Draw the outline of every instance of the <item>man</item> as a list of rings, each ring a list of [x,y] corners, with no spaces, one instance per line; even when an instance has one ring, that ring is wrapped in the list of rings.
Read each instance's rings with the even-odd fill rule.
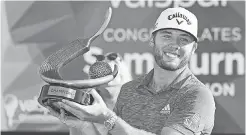
[[[144,76],[123,85],[115,107],[114,112],[107,108],[101,97],[92,88],[91,93],[95,99],[95,102],[89,106],[80,105],[66,100],[62,100],[61,107],[77,116],[81,121],[89,121],[104,124],[112,135],[130,134],[131,135],[152,135],[156,134],[167,135],[188,135],[211,134],[214,123],[215,105],[213,96],[209,89],[196,78],[191,72],[188,67],[188,63],[190,58],[197,48],[197,40],[198,22],[196,16],[189,11],[183,8],[168,8],[162,12],[156,22],[150,42],[155,60],[154,69]]]

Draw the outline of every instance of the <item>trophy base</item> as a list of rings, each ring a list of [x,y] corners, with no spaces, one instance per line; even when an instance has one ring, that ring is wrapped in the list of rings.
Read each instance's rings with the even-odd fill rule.
[[[94,100],[92,96],[88,93],[86,91],[88,90],[84,89],[75,89],[64,87],[57,85],[44,85],[41,90],[38,100],[38,101],[41,105],[45,107],[48,106],[52,107],[54,110],[60,113],[60,108],[59,108],[53,104],[53,103],[61,101],[62,99],[66,99],[83,105],[90,105],[92,104]],[[66,110],[66,115],[73,116],[75,116],[74,115],[67,111]]]

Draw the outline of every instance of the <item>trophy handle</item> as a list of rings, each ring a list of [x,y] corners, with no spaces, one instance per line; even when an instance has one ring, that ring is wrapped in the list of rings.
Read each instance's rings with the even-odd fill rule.
[[[104,32],[108,25],[110,21],[112,14],[112,10],[110,6],[105,16],[104,22],[101,27],[94,35],[89,38],[83,39],[84,40],[78,39],[77,39],[73,41],[67,46],[57,51],[51,55],[43,62],[39,68],[39,73],[41,78],[46,82],[50,84],[57,84],[71,87],[80,88],[85,88],[92,87],[106,83],[111,81],[114,79],[118,72],[118,68],[116,67],[113,73],[107,76],[95,79],[83,80],[63,80],[60,74],[59,73],[59,69],[67,64],[79,56],[84,54],[88,52],[90,50],[90,46],[93,41],[100,35]]]

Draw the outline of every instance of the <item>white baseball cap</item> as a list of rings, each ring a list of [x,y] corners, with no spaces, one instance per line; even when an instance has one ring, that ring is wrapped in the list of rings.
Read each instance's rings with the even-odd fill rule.
[[[178,7],[174,8],[169,8],[163,11],[158,18],[155,24],[154,31],[153,29],[152,34],[158,30],[163,29],[170,28],[182,30],[189,33],[193,36],[195,37],[196,41],[198,40],[197,36],[198,28],[198,21],[196,16],[192,13],[186,9],[181,7]]]

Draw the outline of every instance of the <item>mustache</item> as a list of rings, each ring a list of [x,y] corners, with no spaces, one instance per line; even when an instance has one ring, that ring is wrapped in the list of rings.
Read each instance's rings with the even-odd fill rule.
[[[170,45],[166,46],[165,46],[161,48],[162,51],[172,53],[178,54],[178,50],[180,50],[175,47],[169,46]]]
[[[162,56],[165,54],[163,53],[170,53],[175,54],[179,56],[180,56],[180,54],[178,50],[177,49],[173,49],[173,48],[169,46],[167,46],[160,48],[154,47],[154,49],[155,53],[156,53]]]

